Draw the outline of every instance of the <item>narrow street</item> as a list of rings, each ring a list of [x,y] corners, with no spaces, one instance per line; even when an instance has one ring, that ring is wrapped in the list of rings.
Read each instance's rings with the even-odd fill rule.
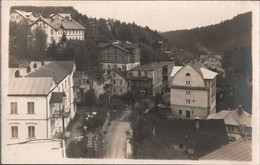
[[[131,110],[127,109],[126,109],[120,118],[116,120],[110,122],[110,126],[107,129],[107,134],[105,135],[104,142],[105,140],[104,147],[104,151],[105,153],[104,158],[115,158],[122,159],[126,158],[126,150],[125,152],[126,144],[126,130],[127,132],[130,128],[130,123],[127,119],[127,117],[131,114]]]

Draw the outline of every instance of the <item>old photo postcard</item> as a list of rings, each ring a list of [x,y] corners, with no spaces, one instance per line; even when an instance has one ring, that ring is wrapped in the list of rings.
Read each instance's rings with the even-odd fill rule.
[[[1,137],[1,163],[6,164],[125,164],[245,164],[255,165],[259,164],[259,2],[255,1],[28,1],[5,1],[1,2]]]

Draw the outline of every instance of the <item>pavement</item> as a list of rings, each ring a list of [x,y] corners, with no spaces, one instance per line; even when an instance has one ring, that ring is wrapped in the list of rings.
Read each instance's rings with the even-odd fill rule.
[[[106,130],[108,134],[104,135],[104,147],[103,145],[104,153],[104,158],[123,159],[127,158],[126,157],[126,140],[127,142],[126,131],[128,131],[130,128],[130,121],[129,123],[126,119],[131,113],[130,107],[128,107],[123,113],[121,117],[119,119],[112,121],[110,121],[110,126],[108,126]]]

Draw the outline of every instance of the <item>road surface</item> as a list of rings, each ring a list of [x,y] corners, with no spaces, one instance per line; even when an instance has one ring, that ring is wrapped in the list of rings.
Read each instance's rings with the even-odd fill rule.
[[[129,110],[125,110],[122,116],[122,117],[114,121],[109,122],[111,123],[111,124],[108,129],[104,139],[105,142],[104,147],[105,153],[104,158],[122,159],[126,158],[126,150],[125,152],[126,144],[126,130],[127,132],[130,128],[130,123],[127,121],[125,121],[123,120],[129,116],[131,111]]]

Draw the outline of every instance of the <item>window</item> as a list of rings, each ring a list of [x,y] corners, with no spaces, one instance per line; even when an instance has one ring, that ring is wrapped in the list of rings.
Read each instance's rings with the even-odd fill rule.
[[[122,80],[120,80],[120,85],[122,85]]]
[[[186,73],[186,76],[189,77],[190,77],[190,73]]]
[[[120,93],[123,93],[123,91],[124,90],[120,89]]]
[[[190,111],[186,111],[186,118],[190,118]]]
[[[116,75],[117,74],[113,73],[113,77],[116,77]]]
[[[183,149],[183,144],[180,144],[179,147],[179,149]]]
[[[141,76],[141,71],[138,71],[138,76]]]
[[[116,93],[116,89],[115,88],[113,89],[114,93]]]
[[[189,95],[190,95],[190,91],[186,91],[186,94]]]
[[[17,102],[11,102],[11,114],[17,114]]]
[[[231,92],[228,94],[232,97],[233,96],[233,92]]]
[[[35,138],[35,127],[33,126],[28,126],[28,137],[31,138]]]
[[[116,80],[113,80],[113,84],[116,85]]]
[[[51,35],[53,35],[53,29],[51,29]]]
[[[186,103],[189,104],[190,103],[190,99],[186,99]]]
[[[34,114],[34,102],[27,102],[28,115],[29,114]]]
[[[186,81],[186,85],[190,85],[190,81]]]
[[[122,69],[125,70],[125,65],[122,65]]]
[[[223,99],[223,94],[221,94],[219,95],[220,99]]]
[[[18,126],[11,126],[11,137],[14,138],[18,138]]]
[[[195,102],[194,98],[193,100],[193,104]]]
[[[182,114],[182,110],[179,110],[179,114]]]
[[[31,67],[29,66],[27,66],[27,73],[31,72]]]
[[[20,73],[19,70],[16,70],[15,75],[15,77],[20,77]]]

